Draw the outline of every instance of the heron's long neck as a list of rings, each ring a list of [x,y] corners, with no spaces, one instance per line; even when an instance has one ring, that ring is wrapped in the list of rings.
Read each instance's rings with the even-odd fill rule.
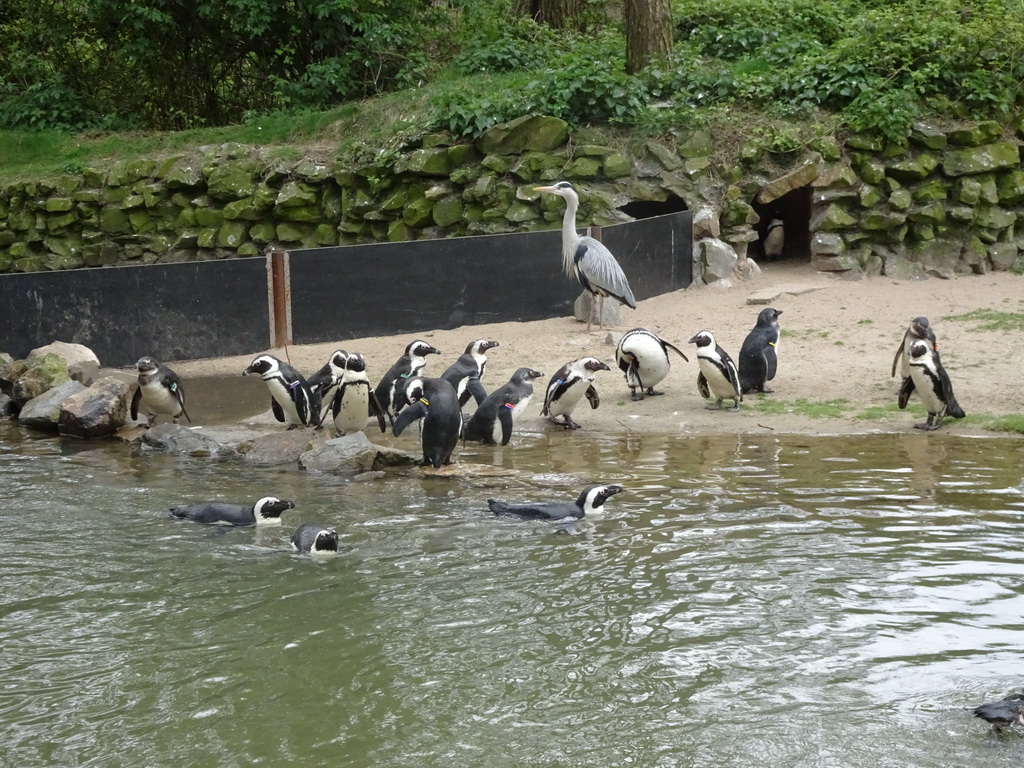
[[[579,203],[575,195],[566,195],[566,207],[563,219],[562,233],[563,245],[562,251],[563,259],[563,268],[566,275],[571,277],[574,273],[574,257],[580,238],[576,230],[575,218]]]

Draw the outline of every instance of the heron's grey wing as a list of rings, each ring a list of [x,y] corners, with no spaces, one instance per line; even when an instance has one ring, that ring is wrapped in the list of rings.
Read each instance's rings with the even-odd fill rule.
[[[619,300],[631,308],[636,309],[636,301],[623,270],[608,248],[594,238],[585,237],[581,239],[576,258],[577,269],[584,274],[588,282],[595,288]]]

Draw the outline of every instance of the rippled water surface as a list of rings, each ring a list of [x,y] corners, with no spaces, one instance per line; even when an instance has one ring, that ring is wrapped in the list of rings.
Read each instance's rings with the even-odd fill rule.
[[[579,434],[524,435],[506,449],[465,448],[461,459],[516,468],[515,477],[464,479],[394,476],[364,481],[155,455],[134,455],[121,445],[87,446],[33,438],[6,424],[0,427],[0,629],[0,766],[440,766],[1019,766],[1024,755],[1021,739],[998,739],[966,708],[1024,685],[1024,552],[1023,441],[914,434],[840,438],[785,436],[689,438]],[[494,519],[483,513],[489,496],[514,499],[574,497],[583,483],[600,479],[626,484],[606,515],[566,527]],[[199,499],[251,500],[267,492],[297,500],[280,530],[214,529],[168,518],[169,505]],[[288,553],[289,532],[308,519],[336,525],[346,548],[326,561]]]

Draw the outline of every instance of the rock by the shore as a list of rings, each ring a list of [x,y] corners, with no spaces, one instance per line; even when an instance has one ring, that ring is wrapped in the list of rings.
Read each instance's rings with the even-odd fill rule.
[[[299,456],[299,465],[306,470],[330,472],[349,472],[354,473],[380,470],[386,467],[408,467],[420,464],[422,460],[420,455],[398,449],[381,446],[371,443],[363,431],[328,440]]]
[[[15,411],[13,400],[6,394],[0,393],[0,416],[12,416]]]
[[[0,390],[11,397],[15,409],[18,410],[28,402],[56,386],[70,380],[66,365],[60,356],[48,354],[36,358],[10,362],[0,370]]]
[[[96,354],[87,346],[81,344],[56,341],[47,345],[31,350],[27,359],[31,364],[32,360],[54,354],[63,360],[70,378],[80,382],[86,386],[90,386],[98,377],[100,362]]]
[[[58,429],[61,435],[85,439],[93,439],[114,435],[124,424],[127,416],[129,388],[122,380],[109,376],[101,379],[86,389],[68,398],[63,402],[58,422]]]
[[[263,466],[271,466],[296,463],[301,455],[328,438],[325,431],[316,431],[308,429],[296,429],[265,434],[245,441],[238,446],[237,451],[247,462]]]
[[[21,409],[18,415],[18,420],[26,426],[47,431],[57,432],[59,419],[62,405],[66,399],[86,389],[85,385],[78,381],[69,380],[28,401]]]
[[[221,451],[221,446],[217,441],[210,437],[180,424],[167,423],[157,425],[145,431],[142,440],[143,445],[150,449],[163,452],[182,454],[198,457],[216,456]]]

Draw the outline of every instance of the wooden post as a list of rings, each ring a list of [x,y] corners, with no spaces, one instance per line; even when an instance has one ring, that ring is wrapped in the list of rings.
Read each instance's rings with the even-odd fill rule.
[[[289,254],[286,250],[273,249],[266,254],[268,278],[268,296],[270,323],[270,347],[281,348],[291,344],[291,299]]]

